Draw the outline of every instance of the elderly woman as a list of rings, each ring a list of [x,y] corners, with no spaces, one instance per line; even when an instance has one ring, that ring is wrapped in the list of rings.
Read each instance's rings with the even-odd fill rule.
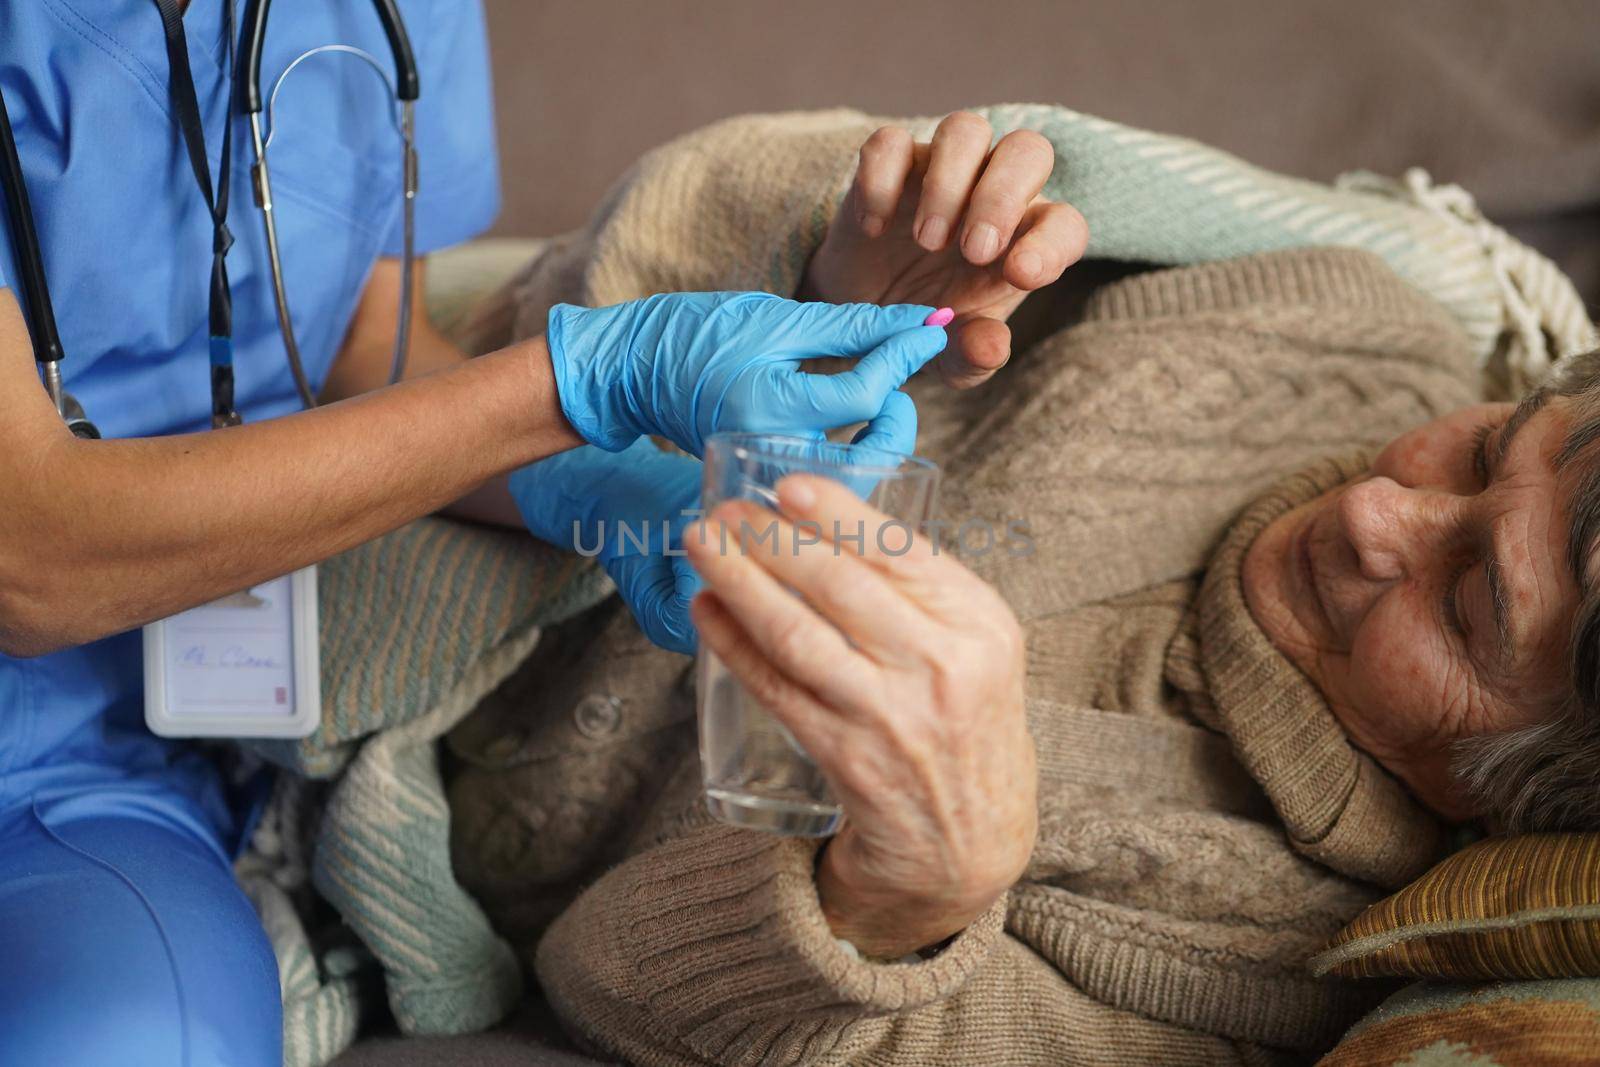
[[[1584,566],[1599,528],[1600,357],[1519,406],[1473,404],[1476,372],[1465,336],[1443,312],[1367,253],[1322,248],[1132,275],[1094,290],[1070,327],[1048,334],[984,389],[959,392],[915,382],[927,452],[946,468],[945,517],[1027,535],[962,558],[923,539],[901,556],[843,539],[789,552],[719,550],[723,524],[874,521],[871,511],[831,483],[792,478],[781,486],[777,516],[744,504],[723,506],[686,543],[708,587],[694,605],[700,635],[826,770],[848,816],[842,832],[822,844],[735,830],[712,821],[700,802],[691,695],[682,660],[649,648],[624,618],[587,622],[541,653],[537,691],[508,690],[456,735],[457,869],[527,956],[570,1034],[605,1054],[644,1064],[1261,1064],[1323,1050],[1373,1001],[1366,988],[1308,977],[1305,957],[1368,902],[1417,875],[1443,852],[1449,825],[1480,816],[1523,827],[1595,827],[1600,663]],[[811,262],[806,285],[826,299],[883,299],[961,228],[920,226],[927,151],[893,131],[870,141],[853,190]],[[966,302],[964,385],[1005,360],[1003,320],[1020,302],[1013,249]]]

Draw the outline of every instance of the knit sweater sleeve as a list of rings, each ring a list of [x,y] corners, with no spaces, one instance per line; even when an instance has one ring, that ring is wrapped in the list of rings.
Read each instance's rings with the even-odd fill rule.
[[[1397,434],[1472,401],[1477,373],[1470,343],[1448,314],[1369,253],[1344,249],[1301,249],[1136,275],[1100,289],[1089,303],[1084,322],[1040,342],[973,400],[916,395],[931,425],[947,406],[959,409],[940,460],[946,469],[943,513],[961,526],[958,548],[963,560],[997,587],[1024,619],[1062,611],[1198,573],[1233,517],[1281,477],[1330,453],[1381,446]],[[984,531],[1019,529],[1028,535],[994,547]]]
[[[709,825],[632,857],[591,886],[551,927],[537,949],[537,971],[547,997],[580,1042],[641,1065],[876,1065],[880,1067],[937,1067],[942,1064],[1087,1062],[1105,1048],[1137,1049],[1141,1064],[1245,1063],[1248,1051],[1225,1041],[1100,1004],[1073,986],[1051,965],[1003,931],[1005,900],[998,902],[938,955],[923,962],[886,964],[861,960],[833,938],[820,909],[813,880],[815,844]]]

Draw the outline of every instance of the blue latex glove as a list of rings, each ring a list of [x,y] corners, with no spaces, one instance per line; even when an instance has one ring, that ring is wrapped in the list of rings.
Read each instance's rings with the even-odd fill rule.
[[[563,414],[586,442],[619,452],[644,434],[659,434],[696,456],[703,454],[704,438],[718,431],[765,432],[820,436],[823,431],[878,416],[890,395],[946,345],[945,329],[921,325],[933,308],[917,305],[799,303],[763,293],[672,293],[595,310],[558,304],[548,316],[547,337]],[[821,356],[860,356],[858,364],[843,373],[827,375],[801,373],[801,360]]]
[[[598,557],[645,634],[657,645],[675,652],[694,653],[697,637],[687,609],[702,583],[681,553],[683,529],[699,515],[703,464],[682,454],[664,452],[647,439],[641,439],[618,454],[588,446],[553,456],[512,473],[509,488],[531,533],[557,546]],[[856,436],[856,442],[909,455],[915,447],[917,421],[915,405],[904,392],[891,392],[880,414]]]
[[[658,645],[676,652],[693,653],[696,639],[687,605],[700,587],[700,580],[681,553],[683,530],[698,514],[702,477],[702,462],[682,454],[663,452],[648,439],[640,439],[618,454],[587,446],[556,455],[511,473],[509,489],[531,533],[553,545],[598,558],[648,638]]]
[[[889,394],[880,413],[853,436],[852,443],[908,456],[915,453],[918,424],[917,410],[910,396],[900,390]]]

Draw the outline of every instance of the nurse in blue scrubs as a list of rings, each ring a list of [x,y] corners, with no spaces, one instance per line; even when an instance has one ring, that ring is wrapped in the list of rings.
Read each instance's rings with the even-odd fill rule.
[[[544,336],[469,361],[417,314],[406,382],[386,385],[400,287],[399,177],[390,96],[360,63],[313,60],[284,84],[271,159],[290,301],[319,408],[304,412],[284,358],[248,176],[248,129],[231,103],[223,0],[189,0],[180,18],[213,174],[219,170],[223,128],[233,121],[230,270],[240,426],[210,430],[208,292],[213,227],[175,119],[172,71],[155,0],[10,0],[0,5],[0,71],[65,350],[64,380],[107,439],[74,439],[40,385],[17,281],[16,238],[0,214],[0,1043],[0,1065],[278,1065],[281,1054],[278,973],[265,933],[229,871],[248,817],[205,756],[144,729],[139,626],[315,562],[436,510],[532,525],[558,541],[574,521],[692,504],[697,461],[638,449],[643,434],[665,435],[692,452],[717,429],[816,430],[876,416],[887,442],[909,447],[910,407],[897,386],[944,345],[944,331],[920,326],[931,307],[802,304],[751,294],[681,294],[603,310],[557,309]],[[497,173],[482,12],[468,0],[400,0],[420,68],[418,253],[480,233],[497,212]],[[261,74],[267,86],[302,51],[335,41],[390,55],[369,4],[275,0]],[[694,584],[676,559],[609,559],[621,589],[654,637],[676,648],[691,646],[684,608]],[[823,353],[864,357],[833,385],[798,372],[798,359]]]

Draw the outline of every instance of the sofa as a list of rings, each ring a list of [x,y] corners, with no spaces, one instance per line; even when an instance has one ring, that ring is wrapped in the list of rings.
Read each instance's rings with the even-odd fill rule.
[[[524,237],[558,234],[581,224],[602,193],[641,153],[694,127],[733,113],[848,105],[887,115],[934,115],[968,104],[1021,100],[1057,102],[1118,121],[1205,140],[1269,168],[1325,181],[1354,168],[1395,175],[1414,165],[1472,192],[1487,215],[1557,261],[1594,306],[1600,303],[1600,5],[1589,0],[1496,0],[1470,5],[1444,0],[1269,3],[1265,0],[1213,0],[1203,5],[1157,0],[995,0],[979,6],[963,0],[813,0],[809,3],[593,0],[580,4],[487,0],[505,201],[494,235]],[[548,1009],[535,1001],[494,1033],[446,1038],[368,1037],[334,1061],[341,1067],[577,1067],[598,1062],[530,1037],[552,1032]]]

